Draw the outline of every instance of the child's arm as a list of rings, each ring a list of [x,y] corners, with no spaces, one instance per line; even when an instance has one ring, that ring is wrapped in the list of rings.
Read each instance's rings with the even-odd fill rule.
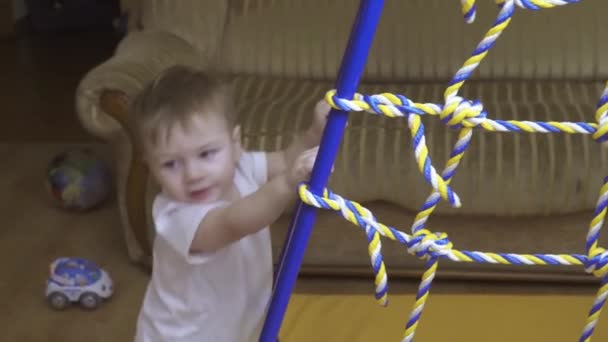
[[[227,206],[210,210],[200,224],[194,237],[189,251],[193,253],[202,252],[210,252],[221,248],[248,235],[255,233],[274,222],[282,213],[295,194],[295,188],[298,183],[308,178],[316,157],[317,147],[301,154],[289,172],[277,176],[262,186],[255,192],[236,201]]]
[[[305,131],[295,136],[290,144],[286,149],[269,153],[267,154],[268,174],[268,179],[271,180],[275,177],[285,172],[288,167],[293,164],[297,157],[303,152],[315,146],[319,145],[326,122],[330,107],[323,99],[316,104],[313,114],[313,120],[311,126]]]

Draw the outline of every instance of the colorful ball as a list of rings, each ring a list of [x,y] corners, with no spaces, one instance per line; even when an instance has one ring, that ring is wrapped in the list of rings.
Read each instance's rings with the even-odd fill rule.
[[[107,198],[110,193],[112,188],[111,181],[111,173],[109,167],[89,149],[75,149],[60,153],[51,160],[47,169],[46,181],[47,189],[55,201],[62,207],[68,209],[85,210],[93,208],[99,205]]]

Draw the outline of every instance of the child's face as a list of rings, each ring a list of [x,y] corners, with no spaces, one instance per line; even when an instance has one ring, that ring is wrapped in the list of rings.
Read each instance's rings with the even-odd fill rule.
[[[235,169],[240,153],[240,137],[238,127],[231,131],[221,115],[210,114],[203,116],[195,116],[186,130],[179,124],[174,125],[168,132],[168,140],[159,142],[154,148],[147,147],[146,159],[151,171],[165,193],[176,201],[195,203],[207,203],[229,198],[233,193],[233,180]]]

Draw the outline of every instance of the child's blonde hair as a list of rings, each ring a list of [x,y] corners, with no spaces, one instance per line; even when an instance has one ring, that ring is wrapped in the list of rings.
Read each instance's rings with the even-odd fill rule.
[[[135,98],[132,105],[132,126],[135,136],[135,144],[143,152],[145,147],[149,144],[155,145],[168,138],[169,130],[178,123],[186,130],[191,120],[194,116],[212,114],[217,115],[223,115],[226,120],[228,130],[232,130],[236,124],[236,115],[229,86],[218,77],[210,73],[190,67],[178,65],[167,69],[145,87]]]

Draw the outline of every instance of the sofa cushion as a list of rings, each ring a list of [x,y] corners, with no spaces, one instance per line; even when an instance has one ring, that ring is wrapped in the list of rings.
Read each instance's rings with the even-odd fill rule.
[[[599,146],[589,135],[558,133],[551,134],[531,133],[494,133],[476,129],[472,141],[451,184],[455,192],[460,195],[463,205],[459,210],[441,203],[436,212],[446,214],[507,216],[565,214],[593,208],[597,199],[600,183],[605,175],[607,161]],[[424,180],[416,164],[411,144],[411,136],[405,119],[380,117],[365,113],[352,113],[330,181],[330,188],[347,198],[362,202],[382,200],[416,212],[430,193],[430,187]],[[236,97],[242,128],[244,146],[251,149],[274,150],[286,147],[293,134],[308,126],[314,105],[332,85],[327,82],[262,78],[251,76],[239,76],[234,79]],[[479,81],[466,84],[460,94],[467,99],[480,99],[491,118],[542,121],[582,121],[593,122],[596,103],[602,90],[602,84],[598,82],[536,81]],[[392,84],[363,84],[359,91],[368,94],[388,91],[404,94],[414,101],[440,103],[445,85],[440,83]],[[423,117],[430,154],[434,164],[440,171],[447,160],[457,133],[442,124],[437,117]]]
[[[429,220],[427,228],[434,232],[445,232],[457,250],[503,253],[585,254],[585,239],[592,216],[591,211],[573,214],[541,217],[499,218],[489,215],[484,217],[435,215]],[[370,293],[373,293],[373,271],[370,261],[365,231],[346,221],[336,213],[321,210],[318,215],[302,263],[302,275],[345,276],[368,276],[370,281]],[[438,277],[444,279],[492,280],[509,281],[523,280],[530,281],[597,282],[597,278],[586,273],[582,265],[569,266],[511,265],[454,262],[443,258],[439,260]],[[420,278],[425,262],[408,253],[406,246],[382,237],[382,254],[388,274],[390,292],[392,278]],[[409,234],[416,214],[396,206],[380,201],[365,204],[374,214],[377,220]],[[291,219],[291,215],[283,215],[280,220],[271,226],[274,259],[278,264]],[[600,237],[599,245],[607,247],[608,241],[605,235]]]

